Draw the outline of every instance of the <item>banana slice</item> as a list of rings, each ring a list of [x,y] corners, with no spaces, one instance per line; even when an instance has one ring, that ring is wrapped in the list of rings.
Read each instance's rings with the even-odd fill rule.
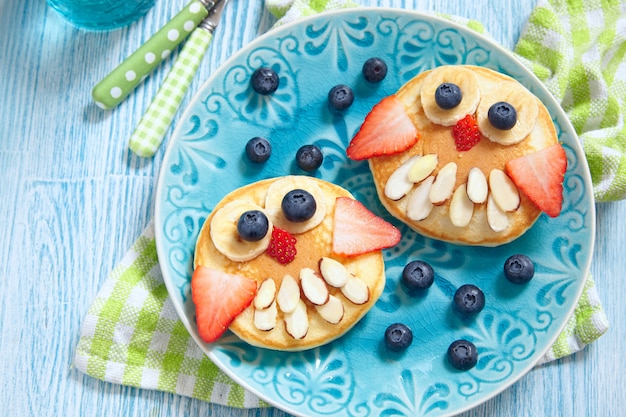
[[[274,182],[268,189],[265,202],[265,211],[275,226],[282,229],[286,230],[292,234],[298,234],[303,233],[315,227],[321,223],[326,215],[326,207],[324,195],[319,186],[312,180],[305,176],[287,176]],[[295,189],[302,189],[309,192],[315,198],[316,204],[316,210],[314,215],[308,220],[301,222],[293,222],[289,220],[284,216],[282,208],[282,202],[283,198],[286,194]]]
[[[484,93],[477,109],[477,122],[479,129],[483,135],[492,141],[507,146],[512,145],[520,142],[531,132],[535,125],[538,115],[539,109],[535,97],[527,90],[522,86],[515,82],[506,81],[489,91]],[[503,101],[509,103],[515,108],[517,115],[517,120],[514,126],[508,130],[502,130],[493,126],[489,120],[488,113],[491,106],[496,103]]]
[[[269,245],[271,238],[272,220],[263,208],[249,201],[236,200],[227,204],[221,208],[213,215],[210,225],[210,235],[213,243],[217,250],[232,261],[239,262],[247,261],[255,258],[264,252]],[[252,242],[243,240],[239,236],[237,229],[237,224],[241,215],[245,212],[250,210],[259,210],[265,212],[268,217],[269,226],[267,235],[260,240]]]
[[[477,77],[471,70],[457,66],[444,66],[434,69],[424,80],[420,97],[422,106],[427,117],[433,123],[445,126],[450,126],[454,125],[468,114],[474,114],[480,101],[481,94]],[[456,106],[450,109],[444,109],[439,106],[435,99],[435,93],[437,89],[443,83],[452,83],[457,85],[460,89],[462,96],[460,103]]]

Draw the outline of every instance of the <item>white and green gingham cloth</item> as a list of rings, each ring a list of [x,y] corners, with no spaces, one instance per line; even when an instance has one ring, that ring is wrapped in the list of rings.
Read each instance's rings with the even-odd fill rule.
[[[108,277],[84,319],[74,361],[75,367],[90,376],[110,382],[174,393],[233,407],[257,407],[268,405],[235,383],[205,356],[179,320],[162,278],[157,256],[154,235],[154,224],[150,223],[120,263]],[[579,134],[591,168],[595,195],[598,202],[626,198],[626,143],[624,121],[626,101],[626,4],[622,1],[540,0],[519,40],[515,52],[546,84],[567,112]],[[588,277],[580,300],[565,329],[543,359],[544,363],[577,352],[606,332],[608,323],[592,278]],[[277,25],[311,14],[332,9],[355,6],[351,0],[266,0],[266,7],[279,18]],[[480,23],[464,21],[469,26],[482,31]]]

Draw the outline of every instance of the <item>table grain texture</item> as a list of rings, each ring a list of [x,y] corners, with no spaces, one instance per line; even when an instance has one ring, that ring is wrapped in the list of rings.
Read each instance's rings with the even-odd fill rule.
[[[115,385],[87,377],[71,366],[81,323],[101,284],[153,216],[156,178],[163,158],[163,146],[153,159],[138,158],[127,150],[128,138],[170,67],[171,59],[162,64],[129,98],[113,111],[100,111],[90,99],[91,88],[180,9],[187,1],[159,0],[147,15],[125,28],[107,32],[86,32],[70,27],[40,0],[0,0],[0,416],[185,416],[282,417],[288,414],[274,408],[239,410],[166,393]],[[580,353],[535,369],[495,398],[466,413],[463,417],[626,416],[626,331],[624,325],[626,310],[626,202],[597,204],[597,234],[592,271],[611,326],[607,334]],[[401,8],[447,13],[479,20],[499,43],[512,49],[537,0],[359,0],[362,5]],[[263,0],[233,0],[227,7],[212,44],[182,105],[184,109],[205,78],[232,54],[269,29],[276,20],[263,8]]]

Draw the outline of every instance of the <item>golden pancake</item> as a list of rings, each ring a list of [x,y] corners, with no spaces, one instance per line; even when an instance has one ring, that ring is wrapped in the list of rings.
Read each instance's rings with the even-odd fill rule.
[[[251,345],[278,350],[301,350],[323,345],[343,335],[372,307],[383,291],[385,280],[383,257],[380,250],[349,257],[336,255],[332,249],[333,227],[333,214],[338,197],[352,197],[348,191],[332,183],[306,176],[288,176],[265,180],[236,189],[223,198],[208,217],[198,237],[195,253],[194,269],[200,265],[255,280],[258,284],[255,300],[231,323],[230,330]],[[244,207],[257,207],[266,213],[272,225],[293,230],[296,241],[297,254],[291,263],[282,264],[264,250],[268,242],[259,241],[260,248],[236,246],[236,242],[231,245],[227,239],[236,240],[220,216],[237,211],[237,205]],[[276,202],[281,201],[284,194],[293,189],[303,189],[313,194],[317,202],[316,214],[307,225],[299,224],[290,225],[276,207]],[[349,283],[341,282],[341,264],[348,271]],[[329,295],[322,300],[315,298],[326,291]],[[314,287],[320,284],[320,277],[326,290]],[[319,309],[320,304],[329,308],[325,313]],[[364,288],[366,299],[350,301],[362,296]],[[343,310],[341,317],[336,316],[337,309]],[[304,281],[310,282],[306,290]],[[232,217],[240,216],[236,212]]]
[[[397,91],[396,96],[404,105],[406,112],[419,134],[419,140],[408,149],[400,153],[370,158],[369,164],[380,200],[391,214],[424,236],[463,245],[497,246],[514,240],[532,226],[542,212],[523,193],[518,191],[506,173],[505,164],[512,159],[536,152],[558,142],[556,131],[549,113],[540,100],[518,82],[507,76],[486,68],[471,66],[444,66],[420,74],[409,81]],[[458,151],[452,131],[455,124],[467,114],[474,115],[481,135],[480,141],[468,150]],[[490,124],[486,115],[491,103],[508,101],[517,109],[517,122],[511,130],[494,129]],[[454,110],[441,110],[434,101],[434,90],[443,82],[451,82],[460,86],[463,96],[461,103]],[[402,183],[410,169],[417,181],[404,189]],[[432,197],[436,186],[441,198]],[[422,160],[419,168],[413,167],[416,160]],[[483,195],[468,199],[472,192]],[[426,159],[431,159],[429,168]]]

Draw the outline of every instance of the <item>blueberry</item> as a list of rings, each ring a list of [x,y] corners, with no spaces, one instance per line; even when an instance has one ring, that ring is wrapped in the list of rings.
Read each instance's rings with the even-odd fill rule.
[[[302,222],[308,220],[315,214],[317,206],[315,199],[308,191],[300,189],[296,189],[287,193],[283,198],[281,205],[283,213],[288,220],[294,222]]]
[[[363,75],[366,81],[373,83],[377,83],[381,81],[386,77],[387,73],[387,66],[384,60],[380,58],[374,57],[367,60],[364,64],[362,69]]]
[[[450,344],[447,352],[447,356],[450,364],[455,368],[461,370],[468,370],[474,367],[478,360],[478,354],[476,346],[472,342],[461,339]]]
[[[459,105],[462,99],[462,93],[460,89],[456,84],[450,83],[441,83],[435,91],[435,100],[438,106],[444,110],[448,110],[454,108]]]
[[[256,210],[250,210],[243,213],[240,217],[237,224],[237,230],[239,235],[243,240],[252,242],[262,240],[268,232],[269,226],[268,218],[262,211]]]
[[[245,152],[248,158],[253,162],[258,163],[262,163],[268,160],[271,154],[271,145],[267,139],[260,137],[254,137],[248,141],[245,148]]]
[[[385,332],[385,343],[388,348],[393,351],[397,352],[401,351],[405,349],[412,343],[413,337],[411,329],[407,326],[401,323],[394,323],[387,328]]]
[[[471,315],[479,313],[485,307],[485,300],[484,293],[477,287],[471,284],[466,284],[458,288],[454,295],[454,306],[459,312],[465,315]]]
[[[260,67],[253,72],[251,79],[251,85],[254,90],[258,93],[262,95],[267,95],[271,94],[276,91],[279,85],[279,78],[277,74],[273,69],[266,67]]]
[[[329,104],[333,109],[338,110],[342,110],[346,109],[351,106],[354,100],[354,94],[351,88],[346,85],[340,84],[332,87],[328,94],[328,100]]]
[[[432,267],[427,262],[417,260],[408,263],[404,268],[402,274],[402,282],[409,291],[409,294],[429,288],[434,283],[434,272]]]
[[[503,130],[508,130],[512,129],[515,125],[517,120],[517,114],[515,108],[510,104],[506,102],[497,102],[490,107],[488,111],[488,119],[491,125],[498,129]]]
[[[523,284],[528,282],[534,277],[534,265],[532,261],[528,256],[521,254],[516,254],[509,257],[504,264],[504,273],[506,278],[511,282],[517,284]]]
[[[323,159],[323,155],[321,149],[314,145],[304,145],[297,150],[296,157],[296,162],[300,168],[306,171],[313,171],[320,167],[322,163]]]

